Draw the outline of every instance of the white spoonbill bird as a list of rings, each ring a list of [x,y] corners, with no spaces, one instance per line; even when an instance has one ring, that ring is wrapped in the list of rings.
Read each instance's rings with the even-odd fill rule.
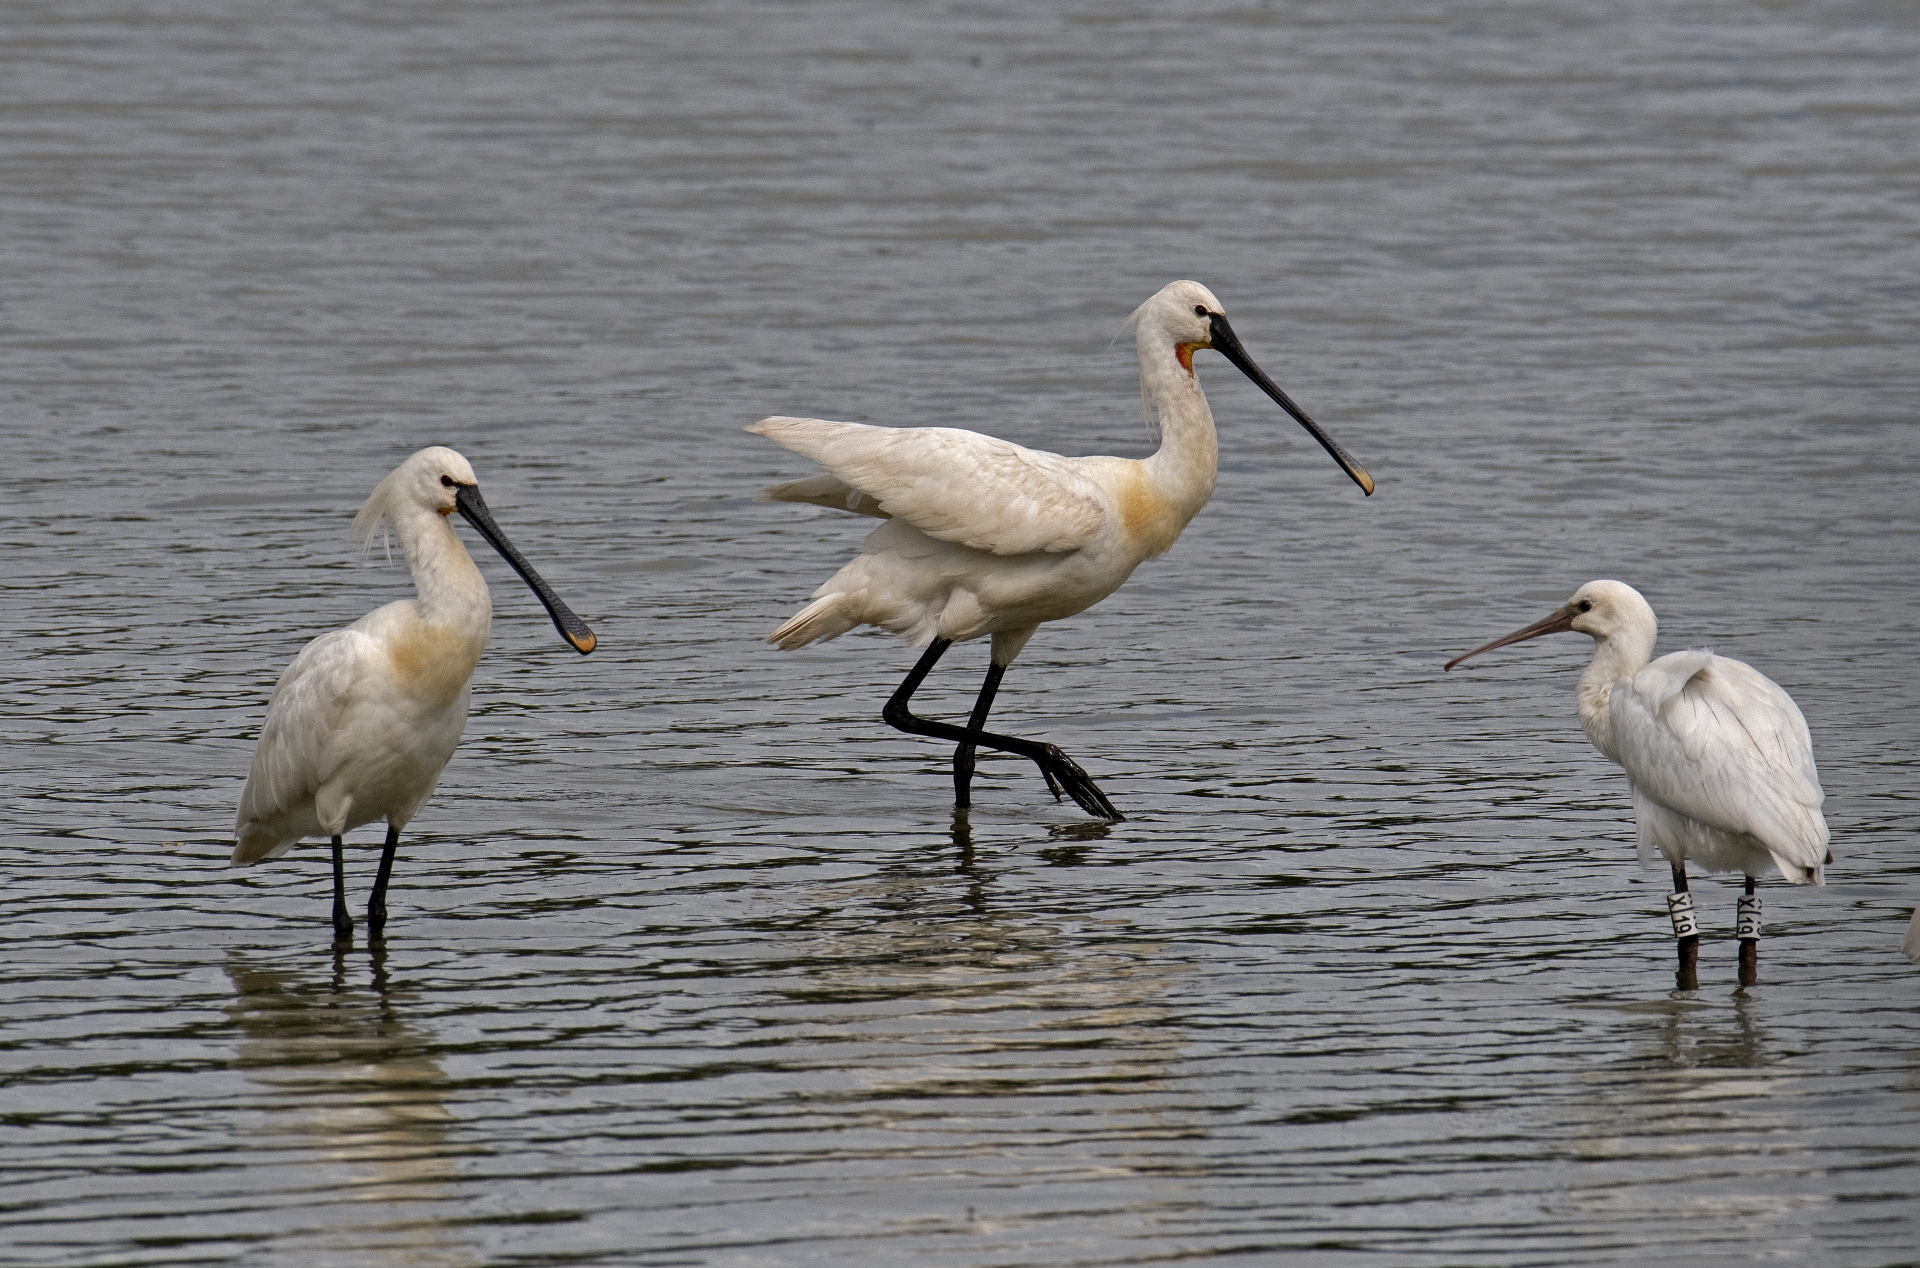
[[[1090,814],[1116,820],[1123,817],[1083,770],[1054,745],[988,732],[984,726],[1005,670],[1042,623],[1075,615],[1118,589],[1141,562],[1165,552],[1209,499],[1217,477],[1217,440],[1212,417],[1192,367],[1196,349],[1218,350],[1301,424],[1367,494],[1372,479],[1249,358],[1212,292],[1190,280],[1169,284],[1134,312],[1143,400],[1157,410],[1162,444],[1149,458],[1065,457],[963,429],[892,427],[773,416],[746,428],[818,463],[826,473],[767,488],[761,500],[804,502],[885,520],[865,540],[863,551],[816,591],[811,603],[772,632],[767,640],[789,650],[872,624],[928,648],[883,709],[883,720],[901,731],[953,740],[956,805],[968,807],[976,744],[1035,760],[1056,798],[1063,790]],[[990,666],[966,727],[919,717],[908,708],[914,692],[951,644],[991,635]]]
[[[469,681],[489,637],[491,605],[484,579],[448,520],[456,510],[481,533],[532,588],[569,644],[582,654],[593,651],[597,638],[514,548],[491,517],[468,460],[450,448],[432,447],[416,452],[377,485],[353,523],[364,545],[386,524],[399,539],[416,585],[417,599],[397,601],[308,643],[279,678],[239,803],[233,866],[280,857],[305,836],[330,836],[333,862],[333,923],[337,943],[351,942],[353,924],[345,902],[343,834],[382,818],[389,825],[367,913],[369,934],[378,938],[386,921],[385,898],[400,832],[430,794],[461,736],[469,706]]]
[[[1446,669],[1495,648],[1559,632],[1582,632],[1595,640],[1594,657],[1580,679],[1578,698],[1582,728],[1596,748],[1624,769],[1631,781],[1639,858],[1644,867],[1656,849],[1670,862],[1676,891],[1667,898],[1678,940],[1680,988],[1694,989],[1699,935],[1685,874],[1689,860],[1712,872],[1739,871],[1746,875],[1745,895],[1738,902],[1741,983],[1756,981],[1760,907],[1754,877],[1771,862],[1789,882],[1822,884],[1829,837],[1807,723],[1786,691],[1746,664],[1697,649],[1651,658],[1658,628],[1655,614],[1638,591],[1619,581],[1597,580],[1578,588],[1568,603],[1546,618],[1447,662]]]

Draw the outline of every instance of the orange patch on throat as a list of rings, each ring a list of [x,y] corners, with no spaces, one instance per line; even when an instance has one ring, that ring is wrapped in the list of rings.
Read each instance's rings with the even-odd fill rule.
[[[1176,356],[1183,369],[1190,374],[1193,374],[1192,357],[1193,353],[1196,349],[1210,346],[1208,343],[1178,343],[1175,348]]]

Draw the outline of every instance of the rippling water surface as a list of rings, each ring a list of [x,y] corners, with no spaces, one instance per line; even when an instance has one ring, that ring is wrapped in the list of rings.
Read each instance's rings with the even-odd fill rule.
[[[38,1265],[1109,1265],[1202,1259],[1310,1265],[1913,1263],[1920,1235],[1920,975],[1896,951],[1920,885],[1915,805],[1920,307],[1920,10],[1898,3],[1344,4],[322,3],[18,1],[0,19],[0,546],[4,546],[4,993],[0,1216],[7,1262]],[[750,497],[805,464],[739,428],[768,412],[974,427],[1065,452],[1146,453],[1124,315],[1165,281],[1186,275],[1218,292],[1251,350],[1381,481],[1370,501],[1218,357],[1201,358],[1224,447],[1219,493],[1173,551],[1092,612],[1043,630],[1012,671],[996,718],[1073,751],[1131,817],[1106,827],[1049,800],[1029,764],[986,755],[970,821],[953,818],[944,747],[886,730],[876,714],[914,653],[870,634],[784,656],[757,641],[857,546],[864,522]],[[491,554],[497,616],[465,742],[404,844],[385,953],[329,954],[324,850],[229,871],[231,816],[273,679],[307,638],[409,591],[404,568],[357,558],[346,525],[376,479],[428,442],[463,450],[506,529],[602,634],[598,654],[575,657]],[[1572,691],[1585,640],[1536,642],[1443,678],[1445,657],[1539,616],[1597,575],[1633,581],[1663,616],[1665,648],[1704,644],[1754,663],[1796,695],[1814,729],[1837,859],[1824,890],[1769,884],[1761,986],[1735,989],[1729,879],[1696,882],[1708,930],[1699,990],[1674,993],[1661,875],[1635,870],[1626,783],[1579,735]],[[923,700],[961,714],[985,661],[980,644],[950,654]]]

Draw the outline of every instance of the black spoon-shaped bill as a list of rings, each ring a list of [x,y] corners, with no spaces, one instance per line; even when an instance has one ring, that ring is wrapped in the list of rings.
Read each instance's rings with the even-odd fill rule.
[[[511,543],[492,517],[478,487],[474,485],[461,485],[456,492],[455,503],[462,515],[481,534],[521,577],[545,607],[559,632],[575,650],[583,654],[591,653],[597,644],[595,633],[560,598]]]
[[[1223,314],[1209,312],[1212,348],[1220,352],[1307,430],[1369,497],[1375,489],[1369,474],[1309,417],[1251,358]]]

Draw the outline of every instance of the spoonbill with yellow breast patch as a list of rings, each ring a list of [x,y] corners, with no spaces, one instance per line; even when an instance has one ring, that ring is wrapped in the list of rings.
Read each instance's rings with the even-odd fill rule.
[[[1057,797],[1063,791],[1089,813],[1116,821],[1123,817],[1083,769],[1053,745],[984,730],[1004,672],[1042,623],[1075,615],[1118,589],[1141,562],[1167,551],[1209,498],[1216,482],[1218,451],[1213,419],[1194,372],[1192,354],[1208,347],[1220,352],[1302,425],[1367,494],[1372,479],[1252,361],[1211,292],[1193,281],[1175,281],[1133,313],[1143,398],[1157,412],[1162,444],[1144,461],[1102,456],[1063,457],[970,431],[948,428],[897,428],[789,417],[766,418],[748,428],[825,467],[825,473],[767,488],[762,500],[810,503],[885,520],[866,539],[863,551],[816,591],[812,602],[767,637],[784,650],[831,638],[863,625],[878,626],[927,649],[884,708],[883,719],[899,730],[953,741],[956,805],[968,807],[976,745],[1033,759]],[[991,637],[990,666],[965,728],[912,714],[911,696],[953,642]]]
[[[343,836],[357,826],[385,819],[388,829],[367,913],[369,935],[380,937],[386,920],[385,897],[400,833],[432,791],[461,736],[469,707],[470,679],[490,635],[491,604],[485,581],[448,521],[456,510],[487,539],[534,591],[569,644],[582,654],[593,651],[597,638],[514,548],[491,517],[468,460],[449,448],[433,447],[418,451],[378,484],[353,523],[363,544],[387,525],[401,542],[419,597],[382,606],[350,626],[317,637],[296,656],[275,687],[239,805],[233,866],[279,858],[306,836],[331,837],[335,943],[350,942],[353,925],[345,900]]]

